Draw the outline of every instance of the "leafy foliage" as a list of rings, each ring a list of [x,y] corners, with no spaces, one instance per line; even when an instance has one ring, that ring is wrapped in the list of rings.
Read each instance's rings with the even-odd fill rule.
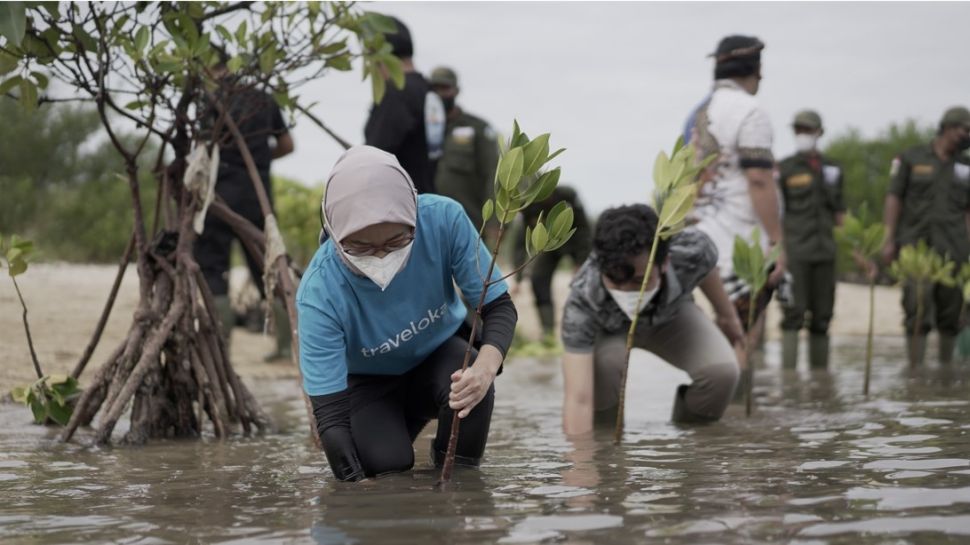
[[[7,243],[4,240],[2,234],[0,234],[0,255],[3,259],[0,263],[0,269],[6,264],[8,275],[12,278],[24,273],[27,269],[29,260],[34,250],[33,242],[21,238],[17,235],[12,235]]]
[[[36,423],[43,424],[50,420],[63,427],[69,422],[73,409],[73,402],[80,392],[77,380],[67,375],[47,375],[29,385],[15,388],[11,392],[13,400],[30,408]]]
[[[924,240],[920,240],[916,245],[908,245],[901,248],[897,259],[891,264],[890,273],[898,282],[903,283],[908,281],[924,286],[936,283],[950,287],[957,285],[953,274],[956,263],[946,259],[927,245]]]
[[[547,132],[531,140],[515,120],[509,145],[499,159],[494,187],[495,197],[486,201],[483,207],[483,227],[494,216],[503,229],[513,222],[517,214],[533,203],[550,198],[558,183],[561,172],[559,167],[542,172],[541,168],[565,150],[561,149],[550,153],[549,140],[550,136]],[[525,234],[525,247],[529,256],[533,257],[543,252],[551,252],[563,246],[575,232],[573,226],[574,214],[572,208],[564,201],[555,205],[544,218],[541,214],[535,226],[527,228]]]
[[[767,283],[770,267],[777,259],[780,249],[778,245],[774,246],[766,255],[762,249],[760,229],[756,227],[752,232],[751,237],[752,242],[749,243],[739,236],[735,237],[733,252],[733,263],[735,274],[749,285],[753,304],[754,299]],[[752,311],[755,306],[751,304]]]
[[[844,217],[843,225],[836,230],[837,237],[841,242],[864,259],[870,260],[879,255],[885,236],[885,227],[881,222],[875,221],[871,218],[867,203],[863,203],[859,209],[858,215],[848,212]]]
[[[875,137],[865,138],[860,131],[853,129],[832,139],[823,151],[827,157],[839,163],[843,173],[843,197],[847,210],[858,213],[863,205],[867,204],[876,217],[882,217],[884,199],[890,183],[890,168],[893,158],[908,148],[920,144],[926,144],[932,139],[934,132],[932,127],[921,127],[911,120],[900,124],[893,123]]]
[[[322,198],[322,190],[309,188],[296,181],[274,175],[273,182],[274,206],[288,252],[293,261],[302,268],[309,262],[318,246],[320,223],[318,215]]]

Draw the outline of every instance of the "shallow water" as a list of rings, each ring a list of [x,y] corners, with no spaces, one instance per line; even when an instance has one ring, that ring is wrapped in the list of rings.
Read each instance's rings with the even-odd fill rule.
[[[0,542],[7,543],[449,543],[793,543],[797,544],[970,543],[970,365],[941,368],[933,364],[915,373],[904,368],[900,339],[879,340],[871,397],[861,397],[862,344],[836,344],[832,372],[784,372],[773,366],[758,369],[756,414],[745,420],[742,405],[735,405],[718,425],[681,430],[667,422],[674,389],[686,376],[645,354],[637,355],[631,370],[627,432],[623,446],[613,447],[608,429],[595,442],[571,443],[560,433],[560,381],[558,361],[511,361],[497,383],[498,397],[486,459],[481,472],[459,471],[446,492],[432,490],[437,476],[425,462],[433,429],[427,429],[416,443],[418,470],[362,484],[334,483],[324,460],[309,440],[302,406],[293,381],[258,382],[254,390],[281,429],[268,437],[227,441],[162,442],[145,447],[98,448],[54,443],[52,431],[29,424],[27,412],[15,405],[0,405]],[[769,343],[767,361],[778,361],[777,346]]]

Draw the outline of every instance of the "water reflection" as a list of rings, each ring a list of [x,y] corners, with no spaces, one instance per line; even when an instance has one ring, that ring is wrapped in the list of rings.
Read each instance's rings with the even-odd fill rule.
[[[409,543],[643,543],[855,543],[963,543],[970,534],[970,442],[967,391],[970,375],[967,366],[926,367],[910,373],[899,358],[901,343],[879,342],[870,398],[861,396],[861,345],[838,346],[831,371],[784,371],[770,364],[758,374],[756,413],[746,420],[742,406],[732,406],[722,424],[682,429],[667,423],[673,389],[685,378],[668,366],[640,354],[631,368],[627,431],[621,447],[612,446],[610,429],[570,441],[560,433],[560,380],[556,361],[510,362],[500,380],[492,436],[482,471],[461,471],[446,492],[434,491],[437,474],[421,461],[416,471],[358,485],[333,482],[323,458],[307,439],[303,408],[291,382],[262,382],[255,389],[280,429],[272,436],[226,442],[163,442],[140,448],[98,448],[54,443],[51,431],[28,424],[29,416],[17,406],[0,405],[0,542],[60,543],[69,542]],[[430,428],[416,441],[418,461],[426,460]]]

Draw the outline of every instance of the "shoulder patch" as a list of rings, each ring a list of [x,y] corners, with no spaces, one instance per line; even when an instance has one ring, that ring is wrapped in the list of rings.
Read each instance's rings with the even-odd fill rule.
[[[473,140],[475,135],[475,131],[474,127],[468,126],[460,126],[454,128],[451,133],[451,136],[456,143],[461,144],[470,144]]]
[[[841,175],[841,171],[840,167],[833,165],[823,165],[823,177],[826,184],[830,185],[834,185],[838,182]]]
[[[954,164],[954,176],[956,180],[965,183],[970,181],[970,164],[966,164],[958,162]]]
[[[787,187],[795,188],[808,186],[812,184],[813,176],[809,173],[801,173],[788,177],[785,182]]]
[[[891,163],[890,173],[890,177],[895,177],[898,173],[900,168],[901,162],[899,156],[895,156]]]

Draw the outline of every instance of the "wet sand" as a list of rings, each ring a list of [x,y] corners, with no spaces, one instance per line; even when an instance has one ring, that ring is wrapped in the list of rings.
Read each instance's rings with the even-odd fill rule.
[[[29,310],[28,316],[36,350],[44,372],[50,374],[70,372],[82,354],[93,332],[114,278],[116,267],[108,265],[34,264],[18,280]],[[6,399],[11,388],[32,381],[34,374],[21,319],[21,309],[11,282],[5,275],[0,282],[0,399]],[[262,379],[296,377],[296,368],[288,362],[268,364],[262,361],[264,355],[273,350],[273,339],[236,327],[232,337],[233,362],[238,373],[250,382]],[[82,382],[100,366],[127,333],[138,297],[138,280],[135,271],[129,267],[102,339],[82,377]],[[841,283],[838,287],[835,316],[831,331],[838,341],[838,337],[865,336],[867,326],[868,292],[864,286]],[[875,335],[891,337],[900,335],[901,313],[898,288],[878,287],[876,297]],[[538,340],[539,328],[528,283],[523,283],[516,296],[520,335]],[[554,279],[557,305],[565,301],[570,275],[561,271]],[[777,338],[779,314],[776,304],[771,306],[768,321],[768,339]],[[234,271],[233,282],[245,277],[244,268]],[[702,306],[707,305],[699,291],[696,298]]]

